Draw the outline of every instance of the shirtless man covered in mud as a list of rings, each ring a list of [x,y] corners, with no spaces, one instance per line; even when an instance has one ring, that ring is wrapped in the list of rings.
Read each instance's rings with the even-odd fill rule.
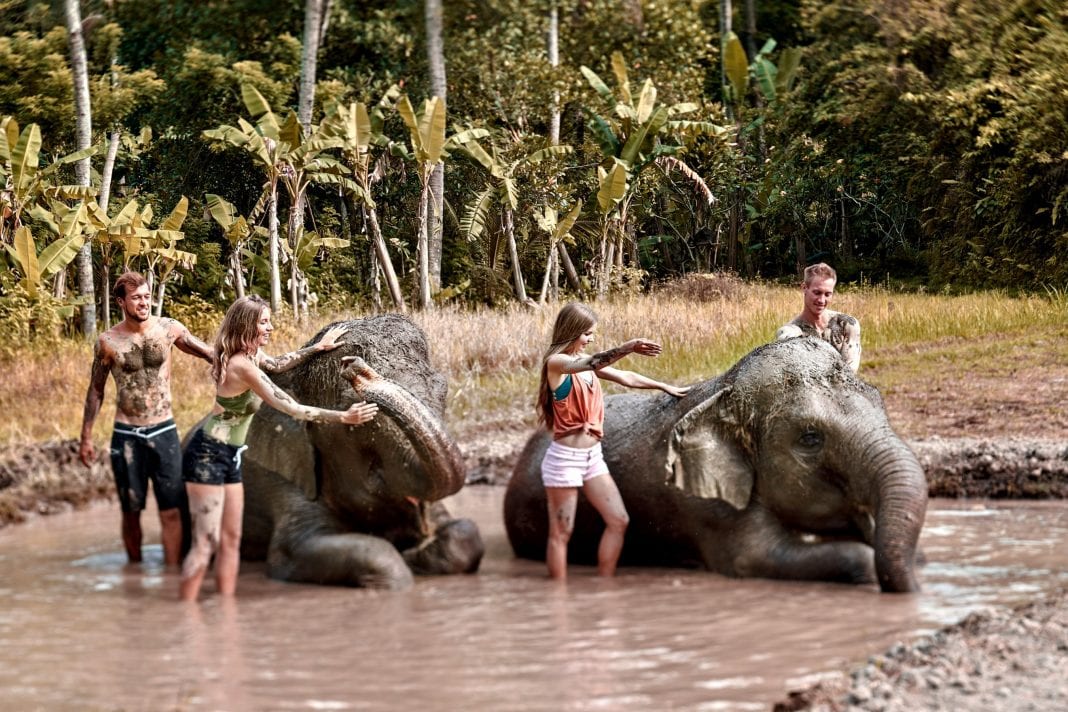
[[[213,357],[211,348],[191,334],[185,326],[175,320],[150,315],[151,295],[146,279],[137,272],[126,272],[116,282],[112,293],[124,316],[122,321],[98,337],[84,409],[79,454],[82,463],[88,466],[96,459],[92,439],[93,424],[100,410],[109,373],[115,379],[117,400],[114,429],[110,450],[112,468],[122,512],[122,538],[130,563],[142,561],[141,511],[146,507],[148,483],[151,479],[159,511],[165,565],[180,564],[183,535],[182,514],[186,499],[181,473],[182,457],[180,443],[171,408],[171,346],[210,362]]]
[[[861,355],[860,324],[856,318],[827,308],[834,294],[837,278],[835,270],[823,262],[806,267],[802,285],[804,304],[802,312],[787,324],[779,328],[776,334],[776,341],[806,335],[818,337],[830,343],[855,372],[859,369]]]

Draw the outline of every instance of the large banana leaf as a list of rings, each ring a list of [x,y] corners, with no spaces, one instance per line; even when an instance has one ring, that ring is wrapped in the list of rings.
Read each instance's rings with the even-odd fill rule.
[[[613,130],[607,121],[598,115],[591,112],[588,126],[593,134],[599,145],[603,156],[608,157],[614,157],[619,155],[621,145]]]
[[[567,236],[577,220],[580,214],[583,203],[580,199],[573,209],[561,220],[557,224],[553,232],[554,239],[561,239]]]
[[[735,33],[730,32],[726,38],[723,61],[726,74],[733,92],[731,100],[736,102],[742,99],[745,95],[748,87],[749,69],[747,56],[740,40]]]
[[[189,202],[187,197],[182,196],[170,214],[160,226],[160,231],[179,231],[187,215]]]
[[[632,105],[633,101],[629,85],[629,80],[625,61],[621,52],[617,50],[612,53],[611,58],[611,62],[614,74],[618,83],[622,101],[628,105]]]
[[[491,184],[486,186],[473,202],[468,205],[460,222],[460,228],[468,241],[474,241],[484,232],[489,213],[496,199],[497,191],[497,186]]]
[[[279,140],[289,145],[294,153],[299,150],[303,143],[303,137],[302,128],[295,112],[291,111],[287,114],[284,122],[281,126],[278,133]]]
[[[597,74],[584,65],[580,67],[580,71],[594,90],[605,99],[611,103],[615,103],[615,98],[611,90],[600,78]]]
[[[649,118],[655,107],[657,95],[657,91],[651,79],[647,79],[640,94],[636,114],[637,121],[643,125]]]
[[[354,121],[354,133],[353,138],[356,146],[361,154],[368,151],[373,136],[376,132],[373,127],[366,105],[362,103],[356,103],[353,113]]]
[[[603,214],[608,214],[626,194],[628,174],[627,170],[622,163],[614,162],[611,170],[606,172],[600,168],[598,174],[600,187],[597,194],[598,204]]]
[[[239,215],[235,206],[217,194],[205,194],[206,208],[211,216],[225,231],[229,230],[237,219]]]
[[[271,109],[270,105],[258,90],[250,84],[244,83],[242,87],[242,100],[250,114],[256,121],[261,133],[265,136],[274,140],[279,140],[280,130],[277,117]]]
[[[423,135],[423,144],[426,150],[426,160],[430,163],[435,164],[441,161],[445,143],[446,127],[446,109],[444,101],[437,97],[433,97],[427,101],[422,122],[419,129]]]
[[[17,121],[12,116],[4,116],[0,121],[0,164],[5,165],[11,163],[12,159],[12,154],[18,141],[19,135],[19,127]]]
[[[21,133],[11,156],[12,179],[14,191],[17,196],[25,196],[36,175],[42,141],[39,127],[35,124],[29,124]]]
[[[776,91],[779,96],[783,95],[791,89],[799,67],[803,52],[801,48],[791,47],[783,50],[779,60],[776,82]]]
[[[620,160],[629,166],[633,166],[647,139],[653,139],[668,122],[668,112],[666,107],[661,106],[652,115],[647,122],[642,123],[635,132],[630,135],[620,154]]]
[[[411,143],[414,154],[418,157],[423,153],[423,142],[419,127],[419,121],[416,116],[411,103],[407,95],[402,95],[397,102],[397,110],[409,131]]]
[[[774,103],[777,99],[777,69],[774,64],[762,56],[758,56],[753,65],[753,72],[756,78],[762,94],[769,103]]]
[[[531,163],[537,163],[549,157],[557,157],[573,153],[573,147],[569,145],[563,144],[559,145],[548,146],[533,152],[521,160],[522,162]]]
[[[14,233],[14,244],[15,254],[20,268],[24,275],[22,284],[31,297],[37,297],[37,289],[41,282],[40,267],[35,244],[30,228],[26,226],[21,226]]]

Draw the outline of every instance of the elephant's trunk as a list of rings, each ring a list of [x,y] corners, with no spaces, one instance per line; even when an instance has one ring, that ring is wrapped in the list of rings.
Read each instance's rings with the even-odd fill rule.
[[[875,531],[874,538],[875,566],[881,590],[885,592],[914,592],[920,589],[914,573],[917,543],[924,521],[928,496],[927,481],[922,467],[911,450],[892,433],[877,432],[873,437],[878,444],[863,456],[870,465],[874,478],[872,495],[875,512]]]
[[[381,412],[394,421],[407,437],[428,476],[417,481],[418,491],[408,492],[411,496],[428,501],[436,501],[460,490],[465,480],[465,469],[462,456],[454,440],[449,436],[440,420],[425,404],[402,387],[377,373],[360,357],[345,357],[342,377],[350,382],[358,397],[377,404]]]

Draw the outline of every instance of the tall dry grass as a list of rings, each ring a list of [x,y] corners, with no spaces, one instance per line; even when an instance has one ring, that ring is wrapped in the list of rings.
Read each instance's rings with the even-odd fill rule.
[[[657,359],[629,356],[617,365],[665,381],[688,384],[720,373],[752,348],[772,338],[776,328],[799,312],[802,296],[797,288],[745,283],[719,276],[695,275],[649,295],[614,299],[592,304],[600,319],[596,345],[611,346],[638,335],[662,342],[665,353]],[[446,307],[412,315],[428,335],[433,363],[449,380],[448,421],[459,436],[489,427],[530,427],[534,422],[533,400],[540,361],[549,338],[558,304],[540,310],[514,306],[501,309]],[[1061,331],[1068,322],[1068,303],[1042,296],[1012,297],[996,292],[959,296],[908,294],[877,287],[840,287],[833,306],[861,319],[864,364],[876,364],[887,349],[912,343],[982,337],[990,334]],[[29,345],[17,356],[0,362],[4,385],[0,391],[0,439],[9,444],[78,437],[92,353],[88,344],[70,342],[45,350]],[[177,352],[174,357],[173,393],[176,419],[183,432],[209,410],[213,391],[207,364]],[[276,354],[300,346],[327,322],[364,313],[320,314],[303,328],[278,317],[271,352]],[[114,414],[114,385],[109,381],[105,404],[93,433],[97,443],[107,443]],[[208,341],[213,334],[197,334]]]

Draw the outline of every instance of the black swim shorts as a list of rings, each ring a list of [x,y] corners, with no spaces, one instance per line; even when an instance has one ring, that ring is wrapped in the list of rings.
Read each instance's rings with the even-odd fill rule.
[[[181,476],[182,457],[179,437],[174,421],[170,419],[160,423],[142,427],[116,422],[110,446],[111,464],[122,511],[126,513],[141,512],[146,506],[149,479],[151,480],[159,511],[165,511],[183,506],[185,502],[185,490]]]
[[[241,483],[241,454],[246,446],[233,446],[206,435],[202,429],[198,429],[193,435],[184,454],[182,468],[182,479],[187,483],[214,485],[235,484]]]

